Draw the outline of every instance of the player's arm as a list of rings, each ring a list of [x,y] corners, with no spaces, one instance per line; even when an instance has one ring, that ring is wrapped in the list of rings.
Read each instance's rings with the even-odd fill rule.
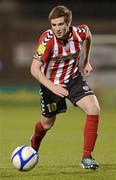
[[[92,70],[92,67],[89,60],[90,60],[90,55],[92,40],[92,36],[90,30],[88,29],[86,36],[86,38],[83,45],[84,59],[84,75],[87,76],[89,75]]]
[[[68,91],[64,88],[67,87],[63,84],[57,85],[53,85],[55,84],[48,79],[46,77],[42,71],[41,72],[41,67],[43,64],[42,62],[35,59],[33,59],[31,67],[31,74],[42,84],[50,90],[57,95],[61,96],[62,97],[66,96],[68,95]]]

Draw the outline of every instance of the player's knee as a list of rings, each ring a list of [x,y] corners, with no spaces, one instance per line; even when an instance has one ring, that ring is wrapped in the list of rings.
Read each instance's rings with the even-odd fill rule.
[[[87,111],[87,114],[95,115],[99,115],[100,113],[100,106],[98,105],[92,105],[94,106],[90,106]]]
[[[42,118],[41,122],[44,128],[44,129],[48,130],[51,129],[54,124],[56,117],[55,116],[48,118],[46,117]]]
[[[94,115],[99,115],[100,113],[100,107],[96,107],[98,106],[94,107],[93,106],[93,111],[92,111]]]
[[[52,128],[54,124],[54,122],[48,122],[50,123],[46,123],[42,126],[44,126],[44,129],[48,130]]]

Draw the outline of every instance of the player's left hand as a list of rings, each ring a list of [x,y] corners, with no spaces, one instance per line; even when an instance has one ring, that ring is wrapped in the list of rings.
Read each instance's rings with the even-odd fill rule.
[[[85,64],[84,69],[84,74],[85,76],[89,76],[92,70],[92,65],[91,67],[90,63],[86,63],[88,64]]]

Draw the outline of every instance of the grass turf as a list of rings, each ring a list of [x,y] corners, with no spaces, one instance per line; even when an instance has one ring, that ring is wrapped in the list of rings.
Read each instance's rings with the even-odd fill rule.
[[[49,131],[41,145],[40,152],[39,164],[32,170],[28,172],[21,172],[15,169],[12,165],[10,161],[10,156],[13,150],[18,146],[25,144],[29,144],[29,139],[34,129],[34,125],[38,119],[40,115],[40,111],[38,107],[13,106],[9,107],[5,106],[0,108],[0,171],[0,180],[40,180],[78,180],[107,180],[116,180],[116,142],[115,138],[116,136],[115,129],[116,131],[115,114],[115,108],[110,108],[106,109],[102,108],[101,115],[101,119],[98,138],[94,154],[95,159],[100,163],[100,168],[96,171],[85,170],[81,169],[79,165],[81,160],[82,149],[83,139],[84,115],[82,111],[77,108],[69,108],[68,112],[63,114],[58,115],[57,120],[53,129]]]

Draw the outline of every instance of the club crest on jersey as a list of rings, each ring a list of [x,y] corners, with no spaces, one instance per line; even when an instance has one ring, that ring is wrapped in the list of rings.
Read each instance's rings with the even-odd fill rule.
[[[89,87],[87,86],[83,86],[83,90],[88,91],[89,89]]]
[[[37,52],[39,53],[37,54],[43,54],[46,48],[42,43],[38,48]]]

